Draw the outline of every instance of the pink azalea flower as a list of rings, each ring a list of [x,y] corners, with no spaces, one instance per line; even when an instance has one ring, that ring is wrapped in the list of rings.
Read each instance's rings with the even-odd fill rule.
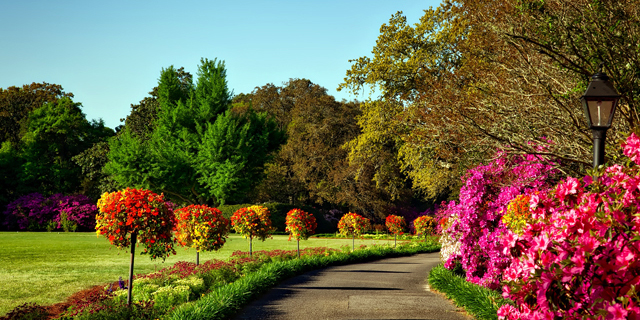
[[[606,309],[608,313],[607,317],[605,318],[608,320],[626,320],[627,318],[628,313],[626,309],[620,304],[615,304],[613,305],[609,305]]]

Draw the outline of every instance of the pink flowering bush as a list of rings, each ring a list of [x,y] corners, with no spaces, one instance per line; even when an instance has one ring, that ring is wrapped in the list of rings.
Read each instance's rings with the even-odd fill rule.
[[[510,265],[504,272],[503,296],[512,299],[518,307],[504,306],[499,309],[498,316],[502,319],[581,319],[585,318],[602,319],[640,319],[640,301],[637,290],[640,285],[640,183],[640,139],[632,133],[626,142],[622,144],[623,152],[629,159],[626,166],[614,165],[605,169],[595,170],[594,177],[588,176],[580,180],[571,177],[567,178],[550,191],[531,195],[529,205],[532,221],[524,227],[523,233],[519,235],[506,229],[502,239],[503,253],[510,258]]]
[[[486,165],[481,165],[468,171],[463,178],[464,184],[460,192],[459,201],[443,204],[443,208],[438,213],[438,221],[444,221],[441,239],[447,239],[448,245],[443,249],[447,251],[445,267],[452,269],[458,260],[466,272],[466,280],[492,289],[498,289],[503,271],[512,263],[508,253],[503,250],[504,246],[501,236],[508,229],[501,222],[501,217],[506,211],[508,203],[517,196],[548,188],[557,172],[550,163],[535,155],[511,155],[504,151],[499,151],[493,161]],[[541,151],[545,148],[539,147]]]

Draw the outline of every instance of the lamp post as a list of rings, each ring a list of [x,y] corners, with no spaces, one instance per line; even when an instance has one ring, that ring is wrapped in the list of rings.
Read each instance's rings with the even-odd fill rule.
[[[611,126],[612,122],[617,105],[620,96],[610,81],[608,76],[603,72],[601,67],[600,71],[592,76],[592,78],[584,94],[581,98],[587,122],[593,134],[593,166],[596,168],[604,163],[606,132]]]

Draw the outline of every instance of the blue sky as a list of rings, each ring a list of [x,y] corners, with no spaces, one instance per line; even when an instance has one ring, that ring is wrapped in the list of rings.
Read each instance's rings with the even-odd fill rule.
[[[241,1],[32,1],[4,1],[0,13],[0,87],[20,86],[34,82],[48,82],[62,85],[66,92],[73,92],[76,102],[81,102],[88,119],[102,118],[108,126],[114,128],[130,111],[130,104],[139,102],[156,85],[161,69],[169,66],[182,67],[195,75],[201,57],[226,61],[228,85],[236,93],[249,93],[256,87],[271,83],[278,86],[292,78],[306,78],[324,87],[339,100],[357,98],[343,91],[335,91],[350,66],[349,59],[370,56],[381,26],[397,11],[403,11],[410,24],[416,23],[429,6],[439,6],[439,0],[335,1]]]

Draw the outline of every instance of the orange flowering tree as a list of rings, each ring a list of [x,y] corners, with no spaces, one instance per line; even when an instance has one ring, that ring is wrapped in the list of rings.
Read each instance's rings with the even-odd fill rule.
[[[420,234],[424,234],[425,239],[427,235],[433,234],[433,233],[435,229],[435,221],[433,217],[425,215],[417,218],[413,221],[415,233],[416,235]]]
[[[275,228],[272,227],[270,217],[269,210],[265,207],[256,205],[245,208],[238,209],[231,217],[231,223],[234,229],[237,233],[242,234],[245,238],[249,238],[250,246],[249,251],[252,256],[252,239],[257,238],[263,241],[270,237]]]
[[[310,235],[314,234],[317,224],[315,217],[311,214],[304,211],[300,209],[294,208],[287,213],[286,220],[286,227],[285,231],[290,232],[289,241],[293,236],[297,241],[298,258],[300,255],[300,248],[299,244],[300,240],[307,240]]]
[[[176,210],[175,213],[177,221],[175,237],[178,243],[183,246],[188,246],[196,249],[196,265],[199,265],[199,255],[200,251],[212,251],[220,249],[225,243],[230,229],[229,220],[225,218],[220,210],[216,208],[211,208],[205,205],[189,205],[189,206]]]
[[[339,233],[346,236],[352,236],[353,244],[353,251],[355,248],[355,236],[361,236],[366,230],[370,229],[370,220],[356,213],[350,212],[344,215],[343,215],[338,224]]]
[[[163,194],[159,195],[148,190],[127,188],[119,191],[103,194],[97,204],[99,212],[96,216],[96,234],[106,236],[111,244],[121,249],[131,246],[131,258],[129,280],[129,290],[128,303],[131,304],[131,290],[133,283],[133,271],[135,247],[138,242],[144,246],[143,254],[149,254],[151,259],[162,258],[163,260],[171,254],[175,254],[174,243],[172,232],[175,226],[175,217],[171,209],[167,206]]]
[[[400,216],[394,215],[389,215],[386,219],[385,224],[390,233],[394,235],[394,248],[397,244],[397,235],[400,234],[400,235],[404,233],[404,230],[406,226],[405,218]]]

